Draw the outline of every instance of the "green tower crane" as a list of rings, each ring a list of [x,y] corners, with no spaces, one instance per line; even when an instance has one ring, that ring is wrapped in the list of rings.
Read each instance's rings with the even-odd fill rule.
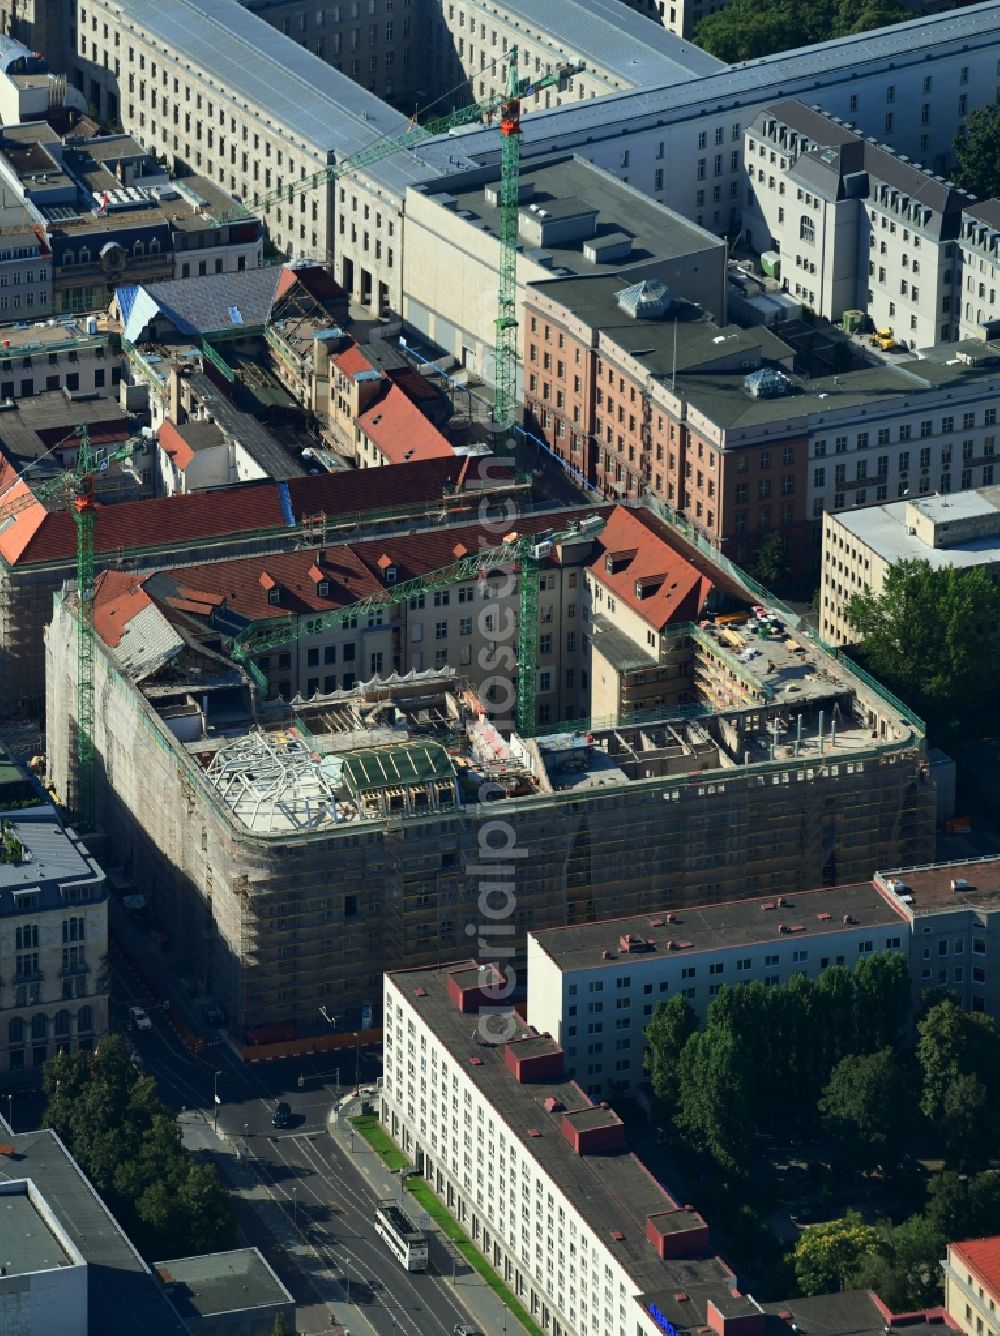
[[[88,425],[83,424],[76,431],[79,447],[76,465],[54,477],[32,485],[15,498],[7,499],[16,482],[0,498],[0,525],[36,504],[62,504],[72,511],[76,529],[76,555],[78,602],[77,631],[78,691],[75,769],[77,785],[75,819],[81,831],[93,829],[95,815],[94,804],[94,530],[96,515],[94,485],[97,473],[106,470],[112,463],[131,459],[139,442],[131,439],[99,460],[90,442]]]
[[[401,135],[382,139],[346,159],[262,196],[253,207],[263,213],[273,204],[293,201],[296,196],[322,187],[335,180],[481,119],[489,122],[499,112],[501,143],[501,169],[499,222],[500,258],[495,354],[496,391],[492,415],[495,426],[507,427],[517,403],[517,254],[522,100],[549,88],[566,89],[573,76],[583,71],[583,63],[565,64],[535,80],[519,77],[519,49],[513,46],[508,53],[504,93],[419,124],[414,119]],[[222,214],[213,221],[220,227],[246,216],[246,212]]]
[[[595,515],[557,531],[529,535],[509,534],[498,546],[462,557],[445,567],[413,579],[388,586],[385,590],[345,607],[315,616],[279,622],[257,629],[249,628],[234,639],[231,649],[232,660],[243,664],[258,687],[266,688],[266,679],[252,657],[337,627],[341,627],[376,610],[405,602],[412,598],[480,578],[492,571],[515,565],[520,567],[518,646],[517,732],[526,737],[534,736],[536,724],[537,665],[537,612],[540,565],[558,543],[596,536],[604,526],[604,516]]]

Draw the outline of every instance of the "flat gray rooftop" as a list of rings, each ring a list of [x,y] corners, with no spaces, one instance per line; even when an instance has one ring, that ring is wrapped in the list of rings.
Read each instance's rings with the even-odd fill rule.
[[[51,1231],[26,1192],[0,1195],[0,1266],[6,1276],[25,1275],[72,1264],[72,1259]]]
[[[526,115],[523,122],[522,150],[525,156],[574,141],[620,138],[624,126],[684,121],[729,105],[735,114],[743,106],[759,107],[776,98],[801,96],[808,102],[815,102],[817,88],[865,76],[869,67],[891,59],[898,69],[924,62],[928,49],[952,40],[967,44],[970,50],[995,44],[1000,30],[1000,0],[989,1],[960,10],[917,18],[907,23],[753,60],[682,82],[652,85]],[[463,153],[475,161],[494,161],[500,156],[495,129],[467,130],[457,141]],[[377,180],[385,164],[378,164],[365,172]]]
[[[201,1318],[293,1302],[292,1297],[254,1246],[220,1253],[187,1257],[155,1263],[155,1269],[168,1290],[171,1302],[185,1320]]]
[[[843,931],[845,914],[859,927],[899,927],[903,916],[870,882],[787,895],[781,907],[772,896],[673,911],[672,921],[667,921],[667,911],[533,932],[536,942],[562,971],[642,969],[658,960],[677,959],[697,953],[790,940],[789,934],[780,932],[779,925],[802,927],[796,938],[809,942]],[[627,934],[656,943],[653,950],[637,953],[619,952],[618,939]],[[667,941],[691,943],[681,951],[668,951]],[[615,959],[603,959],[604,951],[614,952]]]
[[[964,539],[939,548],[930,546],[908,528],[908,508],[913,504],[935,521],[957,520],[977,515],[993,517],[995,522],[1000,520],[1000,487],[994,486],[922,499],[914,502],[903,500],[838,513],[837,520],[848,532],[890,564],[902,560],[916,559],[925,560],[935,569],[1000,564],[1000,532]]]
[[[718,326],[699,308],[679,301],[660,319],[634,318],[619,307],[617,294],[635,282],[627,267],[616,267],[613,272],[589,266],[589,273],[543,280],[528,285],[528,294],[537,293],[558,303],[639,360],[654,378],[667,379],[696,367],[706,366],[710,385],[720,378],[716,363],[745,360],[750,353],[777,363],[791,364],[792,350],[763,325],[744,330],[734,325]],[[755,401],[743,394],[746,405],[775,401]],[[680,250],[680,264],[689,251]],[[745,370],[738,379],[741,392]],[[669,274],[662,279],[669,285]]]
[[[514,18],[529,37],[547,39],[554,53],[566,59],[582,58],[588,66],[608,73],[628,87],[663,86],[710,74],[725,68],[725,63],[667,30],[658,23],[617,0],[504,0],[504,4],[476,4],[475,9],[495,12],[508,21]]]
[[[122,0],[123,14],[141,31],[173,52],[178,63],[188,63],[252,108],[258,108],[280,128],[301,139],[312,153],[335,153],[338,158],[349,156],[385,136],[405,132],[408,119],[238,3],[238,0],[149,0]]]
[[[77,883],[103,883],[103,876],[97,865],[84,856],[68,834],[51,808],[42,807],[15,814],[9,819],[11,832],[21,843],[24,851],[31,858],[15,862],[0,862],[0,910],[11,904],[11,895],[18,891]]]
[[[1000,856],[980,859],[877,872],[875,879],[910,918],[942,912],[950,913],[966,909],[974,909],[992,913],[1000,912]]]
[[[31,1179],[57,1220],[88,1265],[88,1328],[95,1333],[141,1333],[145,1336],[182,1336],[186,1328],[170,1309],[151,1274],[57,1136],[50,1129],[13,1135],[6,1140],[15,1147],[14,1159],[0,1159],[0,1181]]]
[[[580,213],[597,211],[595,239],[624,233],[633,240],[631,254],[617,265],[625,274],[631,265],[684,258],[700,252],[723,250],[723,240],[579,156],[561,155],[528,163],[521,169],[522,215],[532,203],[543,207],[553,220],[574,217]],[[444,177],[426,188],[429,195],[446,194],[454,199],[455,212],[466,211],[482,222],[488,235],[499,237],[499,209],[486,198],[485,187],[498,185],[499,174],[479,172]],[[542,245],[552,259],[552,266],[587,276],[607,274],[607,265],[596,266],[584,257],[583,248],[592,238]],[[521,235],[520,247],[527,254],[535,245]],[[627,279],[619,287],[635,280]]]

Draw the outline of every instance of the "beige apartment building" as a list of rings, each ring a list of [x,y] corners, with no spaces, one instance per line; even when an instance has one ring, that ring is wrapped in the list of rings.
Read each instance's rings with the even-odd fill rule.
[[[631,7],[648,17],[679,37],[692,38],[701,20],[728,7],[729,0],[630,0]]]
[[[649,280],[665,285],[673,295],[698,304],[719,319],[725,319],[727,243],[577,156],[556,155],[522,167],[520,182],[518,293],[519,312],[531,285],[555,276],[577,275],[583,287],[610,273],[620,275],[622,288]],[[454,357],[465,368],[492,383],[496,314],[496,278],[500,264],[499,217],[499,180],[495,168],[452,175],[423,190],[411,191],[407,201],[407,242],[403,272],[402,312],[407,325]],[[540,368],[532,364],[532,341],[525,333],[526,311],[521,318],[526,397],[536,393],[531,383]]]
[[[820,630],[824,639],[835,645],[853,643],[858,635],[845,614],[852,595],[867,592],[881,594],[887,573],[895,563],[907,560],[927,561],[935,568],[984,566],[991,574],[1000,567],[1000,486],[988,486],[978,489],[891,502],[823,516],[822,569]]]
[[[963,1336],[997,1336],[1000,1326],[1000,1236],[949,1243],[943,1265],[945,1288],[945,1306],[947,1313]]]

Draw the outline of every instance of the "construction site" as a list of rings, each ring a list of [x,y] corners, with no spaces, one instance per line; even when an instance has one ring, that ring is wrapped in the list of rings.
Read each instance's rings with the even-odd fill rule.
[[[516,850],[503,865],[510,892],[509,943],[523,943],[526,930],[869,878],[876,867],[925,863],[933,854],[935,799],[920,721],[879,687],[747,598],[741,611],[677,626],[662,638],[661,659],[679,666],[689,686],[687,703],[666,705],[639,724],[591,723],[554,731],[494,727],[487,705],[451,666],[378,676],[348,689],[285,700],[262,698],[244,665],[194,639],[136,583],[122,587],[114,632],[99,601],[95,653],[95,791],[98,822],[131,882],[150,898],[157,926],[202,990],[225,1008],[235,1040],[248,1044],[274,1026],[307,1038],[321,1029],[320,1005],[356,1029],[367,1016],[378,1026],[382,970],[454,960],[475,939],[488,955],[498,926],[481,908],[486,828]],[[71,791],[77,665],[74,593],[59,595],[46,643],[49,776],[59,794]]]

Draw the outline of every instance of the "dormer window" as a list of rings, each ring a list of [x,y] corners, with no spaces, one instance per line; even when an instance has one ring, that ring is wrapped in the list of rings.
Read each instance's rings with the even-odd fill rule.
[[[316,588],[317,596],[322,597],[328,596],[329,590],[329,583],[325,580],[317,581]]]
[[[389,566],[385,572],[385,580],[387,585],[394,585],[397,580],[397,571],[395,566]]]
[[[280,604],[280,590],[276,585],[269,589],[267,595],[268,603],[272,605],[276,605]]]

